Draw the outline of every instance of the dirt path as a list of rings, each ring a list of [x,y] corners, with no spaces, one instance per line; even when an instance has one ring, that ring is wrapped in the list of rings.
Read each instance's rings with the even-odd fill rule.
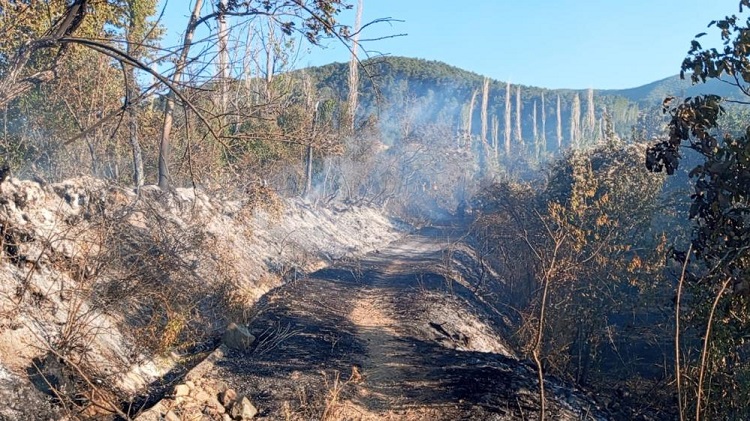
[[[338,263],[310,275],[306,280],[287,285],[269,293],[258,307],[259,311],[250,326],[260,345],[247,353],[231,352],[216,363],[215,378],[252,398],[264,419],[392,420],[453,420],[460,419],[495,420],[535,419],[539,407],[535,372],[530,365],[517,359],[501,337],[506,334],[500,317],[472,294],[472,273],[457,266],[448,268],[447,251],[456,235],[449,230],[429,230],[389,245],[359,260]],[[548,390],[550,419],[605,419],[596,415],[595,405],[580,392],[549,379]]]

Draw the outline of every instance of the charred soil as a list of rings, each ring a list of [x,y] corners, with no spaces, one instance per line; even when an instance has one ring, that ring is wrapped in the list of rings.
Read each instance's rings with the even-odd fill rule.
[[[330,266],[271,291],[258,304],[250,328],[257,340],[253,348],[245,352],[230,351],[216,361],[207,381],[222,383],[251,398],[259,409],[259,416],[269,419],[483,419],[536,419],[540,410],[534,366],[518,359],[502,339],[508,333],[501,317],[475,297],[472,291],[472,274],[448,266],[447,253],[463,230],[461,225],[423,230],[373,252],[360,259],[335,262]],[[548,415],[554,419],[607,419],[595,402],[579,390],[551,378],[546,380]]]

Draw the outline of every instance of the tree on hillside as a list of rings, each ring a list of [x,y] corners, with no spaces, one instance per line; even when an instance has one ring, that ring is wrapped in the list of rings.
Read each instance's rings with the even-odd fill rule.
[[[494,158],[494,162],[497,163],[498,158],[499,144],[499,133],[500,129],[499,118],[494,113],[492,116],[492,131],[491,129],[492,142]]]
[[[348,110],[347,121],[348,128],[351,133],[354,133],[356,113],[358,104],[359,82],[359,60],[358,56],[359,42],[363,9],[363,0],[358,0],[355,17],[352,39],[351,56],[349,64],[349,77],[348,84],[349,90],[347,104],[347,112]]]
[[[487,135],[488,131],[488,115],[489,93],[489,87],[490,81],[488,77],[485,77],[483,83],[482,95],[481,108],[481,140],[484,146],[488,141]]]
[[[587,141],[591,141],[595,138],[596,124],[595,108],[594,97],[594,92],[592,88],[588,88],[587,93],[586,114],[583,131],[585,137]]]
[[[510,158],[511,150],[511,85],[509,81],[506,85],[505,99],[504,138],[504,147],[506,159]]]
[[[540,143],[541,141],[542,152],[546,152],[547,148],[546,129],[546,110],[545,95],[543,90],[541,96],[541,136]]]
[[[573,98],[573,103],[571,111],[570,134],[571,147],[575,149],[580,149],[580,144],[582,135],[581,130],[581,115],[580,98],[577,92]]]
[[[540,139],[538,135],[537,116],[537,104],[536,99],[533,103],[532,116],[532,134],[534,146],[534,150],[535,158],[538,160],[541,152]]]
[[[478,90],[474,89],[469,102],[466,104],[463,117],[463,126],[464,146],[467,150],[471,149],[472,141],[472,127],[474,111],[475,106],[478,93]]]
[[[557,147],[558,153],[562,151],[563,139],[561,109],[561,99],[559,94],[557,95],[556,112],[556,129]]]
[[[522,148],[524,143],[523,138],[521,120],[522,109],[521,94],[521,88],[519,84],[516,89],[515,114],[515,129],[514,131],[515,139],[519,146]]]
[[[746,417],[750,391],[747,381],[750,375],[750,364],[747,359],[748,345],[747,333],[750,329],[750,189],[750,125],[738,135],[719,130],[720,117],[724,114],[724,104],[737,103],[746,106],[748,101],[723,100],[720,96],[708,94],[677,101],[674,97],[665,99],[662,110],[670,117],[667,137],[650,147],[646,162],[647,169],[674,174],[682,158],[682,149],[700,157],[700,164],[690,171],[693,187],[689,217],[694,222],[690,253],[683,252],[675,254],[687,269],[686,286],[690,293],[682,299],[690,301],[685,312],[693,328],[701,329],[702,352],[698,361],[688,360],[675,372],[686,371],[689,375],[678,379],[678,385],[694,391],[694,400],[681,395],[680,408],[681,416],[688,405],[694,409],[696,419],[740,419]],[[693,83],[702,83],[715,78],[736,87],[750,97],[750,60],[747,54],[750,49],[750,19],[744,21],[735,14],[708,24],[719,30],[724,48],[703,48],[699,40],[705,33],[697,35],[682,65],[681,78],[689,74]],[[750,6],[750,0],[741,0],[740,11]]]

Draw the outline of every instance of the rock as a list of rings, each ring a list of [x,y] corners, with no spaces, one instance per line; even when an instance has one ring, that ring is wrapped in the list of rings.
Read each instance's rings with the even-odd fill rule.
[[[211,397],[207,392],[203,391],[198,391],[195,395],[194,399],[199,402],[205,402],[210,401]]]
[[[258,412],[254,405],[250,401],[247,397],[243,397],[234,403],[230,411],[232,418],[236,420],[240,420],[244,421],[252,419]]]
[[[231,349],[240,350],[247,350],[254,342],[256,338],[246,328],[230,322],[222,338],[222,343]]]
[[[226,410],[225,406],[220,403],[215,397],[212,397],[207,400],[206,405],[215,411],[220,414],[225,414]]]
[[[180,417],[172,411],[170,410],[165,414],[164,419],[166,421],[181,421]]]
[[[189,380],[184,383],[189,387],[190,390],[195,389],[195,383]]]
[[[184,396],[188,396],[190,392],[190,388],[185,384],[180,384],[175,387],[174,394],[177,397]]]
[[[227,389],[221,393],[220,398],[220,402],[224,407],[228,409],[237,398],[237,394],[234,390],[230,388],[231,389]]]
[[[223,414],[222,417],[222,421],[232,421],[231,415],[230,417],[228,414]]]

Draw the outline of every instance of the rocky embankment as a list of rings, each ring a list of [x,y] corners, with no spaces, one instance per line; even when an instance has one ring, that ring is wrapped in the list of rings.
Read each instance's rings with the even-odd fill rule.
[[[139,194],[86,177],[52,185],[12,178],[0,183],[0,238],[3,244],[0,259],[0,395],[7,404],[0,408],[0,420],[15,420],[131,417],[155,396],[171,389],[173,380],[180,378],[215,347],[215,341],[230,321],[247,322],[253,305],[268,291],[302,274],[323,267],[332,259],[346,260],[402,236],[396,224],[369,208],[315,208],[302,200],[281,200],[262,190],[249,192],[246,197],[222,200],[188,188],[164,193],[153,187],[144,187]]]

